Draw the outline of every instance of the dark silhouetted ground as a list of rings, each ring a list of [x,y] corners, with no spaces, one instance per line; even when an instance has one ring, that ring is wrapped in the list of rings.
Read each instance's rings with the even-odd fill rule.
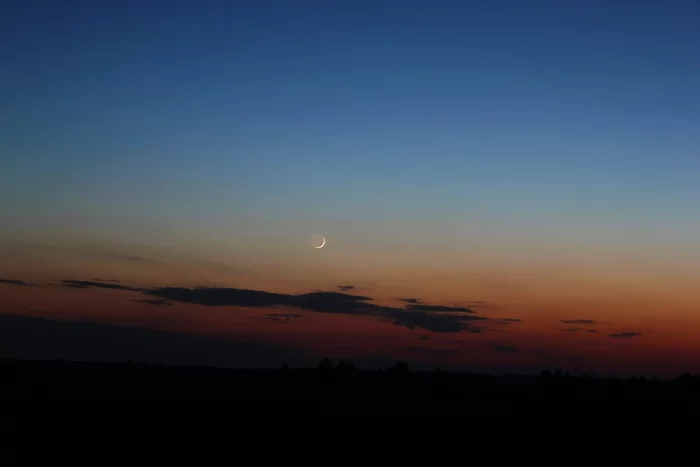
[[[455,415],[508,414],[528,410],[576,411],[585,414],[591,409],[655,411],[677,415],[695,413],[699,405],[700,380],[687,374],[674,380],[609,379],[545,372],[538,376],[492,376],[466,373],[430,372],[411,372],[405,363],[399,362],[396,367],[386,370],[362,371],[345,362],[335,365],[326,359],[315,369],[240,370],[199,367],[183,367],[129,362],[121,364],[65,362],[60,360],[49,362],[2,360],[0,364],[0,396],[6,405],[25,401],[78,400],[139,400],[162,401],[194,399],[199,400],[225,400],[239,404],[241,408],[254,407],[258,408],[305,404],[310,412],[332,415]]]

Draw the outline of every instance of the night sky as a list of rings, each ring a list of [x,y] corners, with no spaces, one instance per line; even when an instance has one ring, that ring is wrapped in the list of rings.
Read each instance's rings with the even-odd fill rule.
[[[405,359],[416,366],[526,372],[555,367],[606,374],[670,374],[700,370],[700,11],[696,1],[551,0],[415,1],[411,0],[67,1],[9,0],[0,9],[0,313],[191,334],[254,349],[233,360],[201,358],[200,364],[247,366],[315,362],[324,357],[350,359],[367,368]],[[35,341],[30,345],[0,348],[11,356],[65,357],[58,341]],[[162,361],[187,359],[187,352],[157,354]],[[324,248],[311,248],[313,234],[326,236]],[[88,345],[73,357],[93,358]]]

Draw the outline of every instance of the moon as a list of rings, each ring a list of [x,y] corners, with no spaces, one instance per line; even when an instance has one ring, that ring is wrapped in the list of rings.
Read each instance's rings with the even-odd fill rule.
[[[310,241],[312,247],[316,249],[319,249],[324,247],[326,243],[326,239],[323,235],[319,234],[315,234],[311,236]]]

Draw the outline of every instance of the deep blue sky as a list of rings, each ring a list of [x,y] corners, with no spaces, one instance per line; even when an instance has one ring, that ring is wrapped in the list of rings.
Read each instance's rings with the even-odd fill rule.
[[[257,223],[302,235],[301,221],[322,229],[325,221],[345,221],[369,228],[385,216],[414,226],[427,225],[445,237],[456,222],[479,222],[493,229],[546,230],[573,237],[622,228],[642,234],[663,225],[659,242],[698,238],[697,204],[700,197],[700,7],[697,1],[259,1],[23,1],[3,2],[0,11],[2,78],[0,82],[0,215],[13,225],[38,230],[46,219],[80,214],[83,223],[100,217],[105,226],[159,215],[192,229],[228,225],[220,234],[233,242],[242,223],[254,237]],[[411,230],[392,235],[411,236]]]

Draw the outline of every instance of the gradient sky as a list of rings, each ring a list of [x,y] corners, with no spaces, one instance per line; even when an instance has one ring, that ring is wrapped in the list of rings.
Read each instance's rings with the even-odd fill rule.
[[[524,1],[520,0],[448,1],[47,1],[17,0],[0,5],[0,221],[0,278],[42,284],[42,294],[8,282],[0,285],[3,312],[146,326],[160,330],[223,335],[295,345],[316,341],[324,354],[333,354],[321,341],[342,342],[357,355],[391,355],[386,347],[430,350],[429,363],[495,368],[531,368],[546,363],[535,358],[568,344],[570,362],[593,371],[662,371],[681,357],[688,370],[700,370],[700,217],[697,210],[700,197],[700,4],[693,1]],[[461,345],[484,344],[485,351],[443,352],[458,338],[363,317],[307,311],[308,320],[261,320],[256,311],[177,304],[162,308],[124,298],[125,291],[86,290],[53,287],[60,280],[89,280],[111,278],[133,286],[219,286],[301,294],[347,284],[383,305],[398,307],[398,298],[416,297],[432,304],[463,307],[483,300],[483,317],[522,320],[478,333],[460,332]],[[560,320],[594,319],[596,332],[580,335]],[[318,232],[329,239],[323,250],[312,250],[307,239]],[[633,337],[609,338],[624,332],[641,333]],[[174,317],[164,324],[163,310]]]

